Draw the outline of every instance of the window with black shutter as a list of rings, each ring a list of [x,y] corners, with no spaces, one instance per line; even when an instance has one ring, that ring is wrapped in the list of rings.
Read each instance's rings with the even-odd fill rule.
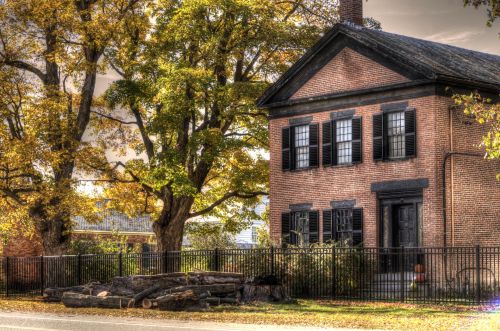
[[[317,211],[310,211],[308,217],[309,215],[309,230],[308,228],[309,234],[309,239],[308,244],[312,244],[320,242],[319,241],[319,212]]]
[[[290,242],[290,232],[291,214],[289,213],[283,213],[281,219],[281,227],[282,243],[285,244],[289,244]]]
[[[322,135],[323,139],[323,144],[322,148],[323,154],[323,166],[336,165],[345,165],[358,163],[362,163],[362,147],[361,143],[362,137],[362,123],[360,117],[355,117],[353,118],[345,118],[334,120],[329,122],[323,123],[323,131]]]
[[[307,246],[307,245],[319,242],[319,211],[314,211],[306,210],[282,214],[282,227],[281,225],[282,241],[283,244],[290,244],[300,246]]]
[[[331,211],[332,226],[331,230],[331,238],[342,245],[355,246],[359,246],[363,240],[363,217],[362,208],[338,208]],[[326,226],[328,226],[327,222]]]
[[[319,166],[319,124],[308,124],[306,125],[300,125],[284,128],[282,130],[282,169],[286,170],[305,169]]]
[[[410,109],[403,111],[394,111],[383,113],[373,115],[373,160],[390,160],[416,156],[416,118],[414,109]]]

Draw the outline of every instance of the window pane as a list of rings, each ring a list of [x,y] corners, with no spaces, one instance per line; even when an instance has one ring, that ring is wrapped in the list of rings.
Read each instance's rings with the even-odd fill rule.
[[[387,132],[388,137],[389,157],[392,158],[405,157],[405,119],[404,112],[397,112],[388,114],[387,123],[388,127]]]
[[[335,209],[333,214],[335,222],[338,241],[342,244],[348,244],[348,245],[352,244],[352,209]]]
[[[295,154],[296,168],[304,168],[309,166],[309,125],[299,126],[295,127]]]
[[[338,164],[347,164],[352,163],[352,119],[342,120],[336,121],[336,132],[337,150]]]
[[[305,211],[301,212],[299,212],[295,213],[294,217],[295,227],[295,231],[297,235],[298,239],[298,245],[302,246],[305,245],[309,244],[309,213]]]

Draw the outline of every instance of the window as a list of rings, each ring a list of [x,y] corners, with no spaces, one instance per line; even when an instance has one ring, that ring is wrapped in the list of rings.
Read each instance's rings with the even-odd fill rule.
[[[388,153],[389,158],[400,158],[406,156],[405,149],[405,116],[404,112],[397,112],[393,113],[389,113],[387,116],[387,126],[388,148]]]
[[[251,231],[251,237],[252,243],[257,243],[258,235],[257,229],[258,230],[256,226],[252,226]]]
[[[416,156],[416,111],[412,108],[406,108],[406,110],[392,110],[373,115],[373,159],[378,161],[385,160],[399,159]]]
[[[348,164],[352,162],[352,119],[347,119],[343,120],[336,121],[336,135],[338,164]]]
[[[322,224],[323,228],[323,242],[326,243],[333,241],[338,242],[343,245],[358,246],[362,244],[363,240],[363,208],[350,208],[338,208],[326,210],[323,211],[323,220]]]
[[[318,167],[319,163],[319,148],[318,144],[319,138],[319,124],[307,124],[288,127],[282,129],[282,170],[306,169],[311,168]]]
[[[292,228],[295,233],[296,237],[296,245],[303,246],[309,244],[309,213],[306,211],[302,211],[294,213],[292,222],[293,222]]]
[[[295,127],[294,133],[295,159],[295,164],[297,169],[309,167],[309,128],[308,124],[303,126],[299,126]]]
[[[323,166],[357,164],[362,162],[362,121],[361,117],[349,117],[326,122],[323,123],[322,130],[322,149],[323,157],[322,162]]]
[[[353,220],[353,216],[352,209],[335,209],[333,214],[336,233],[337,241],[343,244],[351,245],[352,243]]]
[[[312,210],[306,210],[302,211],[296,211],[282,214],[281,233],[282,231],[282,242],[285,244],[289,244],[301,246],[307,246],[307,245],[319,242],[319,212]]]

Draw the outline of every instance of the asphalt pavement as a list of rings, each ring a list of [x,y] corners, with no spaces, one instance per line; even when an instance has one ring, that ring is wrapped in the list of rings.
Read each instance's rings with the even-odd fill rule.
[[[153,320],[153,319],[129,318],[118,318],[103,316],[77,315],[63,315],[40,313],[0,312],[0,330],[10,331],[17,330],[50,331],[98,331],[102,330],[119,331],[150,331],[154,330],[163,331],[258,331],[303,331],[339,331],[348,329],[341,329],[310,327],[259,325],[228,323],[219,323],[199,321]]]

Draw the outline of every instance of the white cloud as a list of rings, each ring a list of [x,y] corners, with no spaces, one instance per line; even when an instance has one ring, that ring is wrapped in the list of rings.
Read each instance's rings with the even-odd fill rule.
[[[476,31],[460,31],[459,32],[449,31],[441,32],[429,35],[424,37],[423,39],[429,40],[442,43],[449,44],[454,44],[467,42],[482,34],[482,31]]]

